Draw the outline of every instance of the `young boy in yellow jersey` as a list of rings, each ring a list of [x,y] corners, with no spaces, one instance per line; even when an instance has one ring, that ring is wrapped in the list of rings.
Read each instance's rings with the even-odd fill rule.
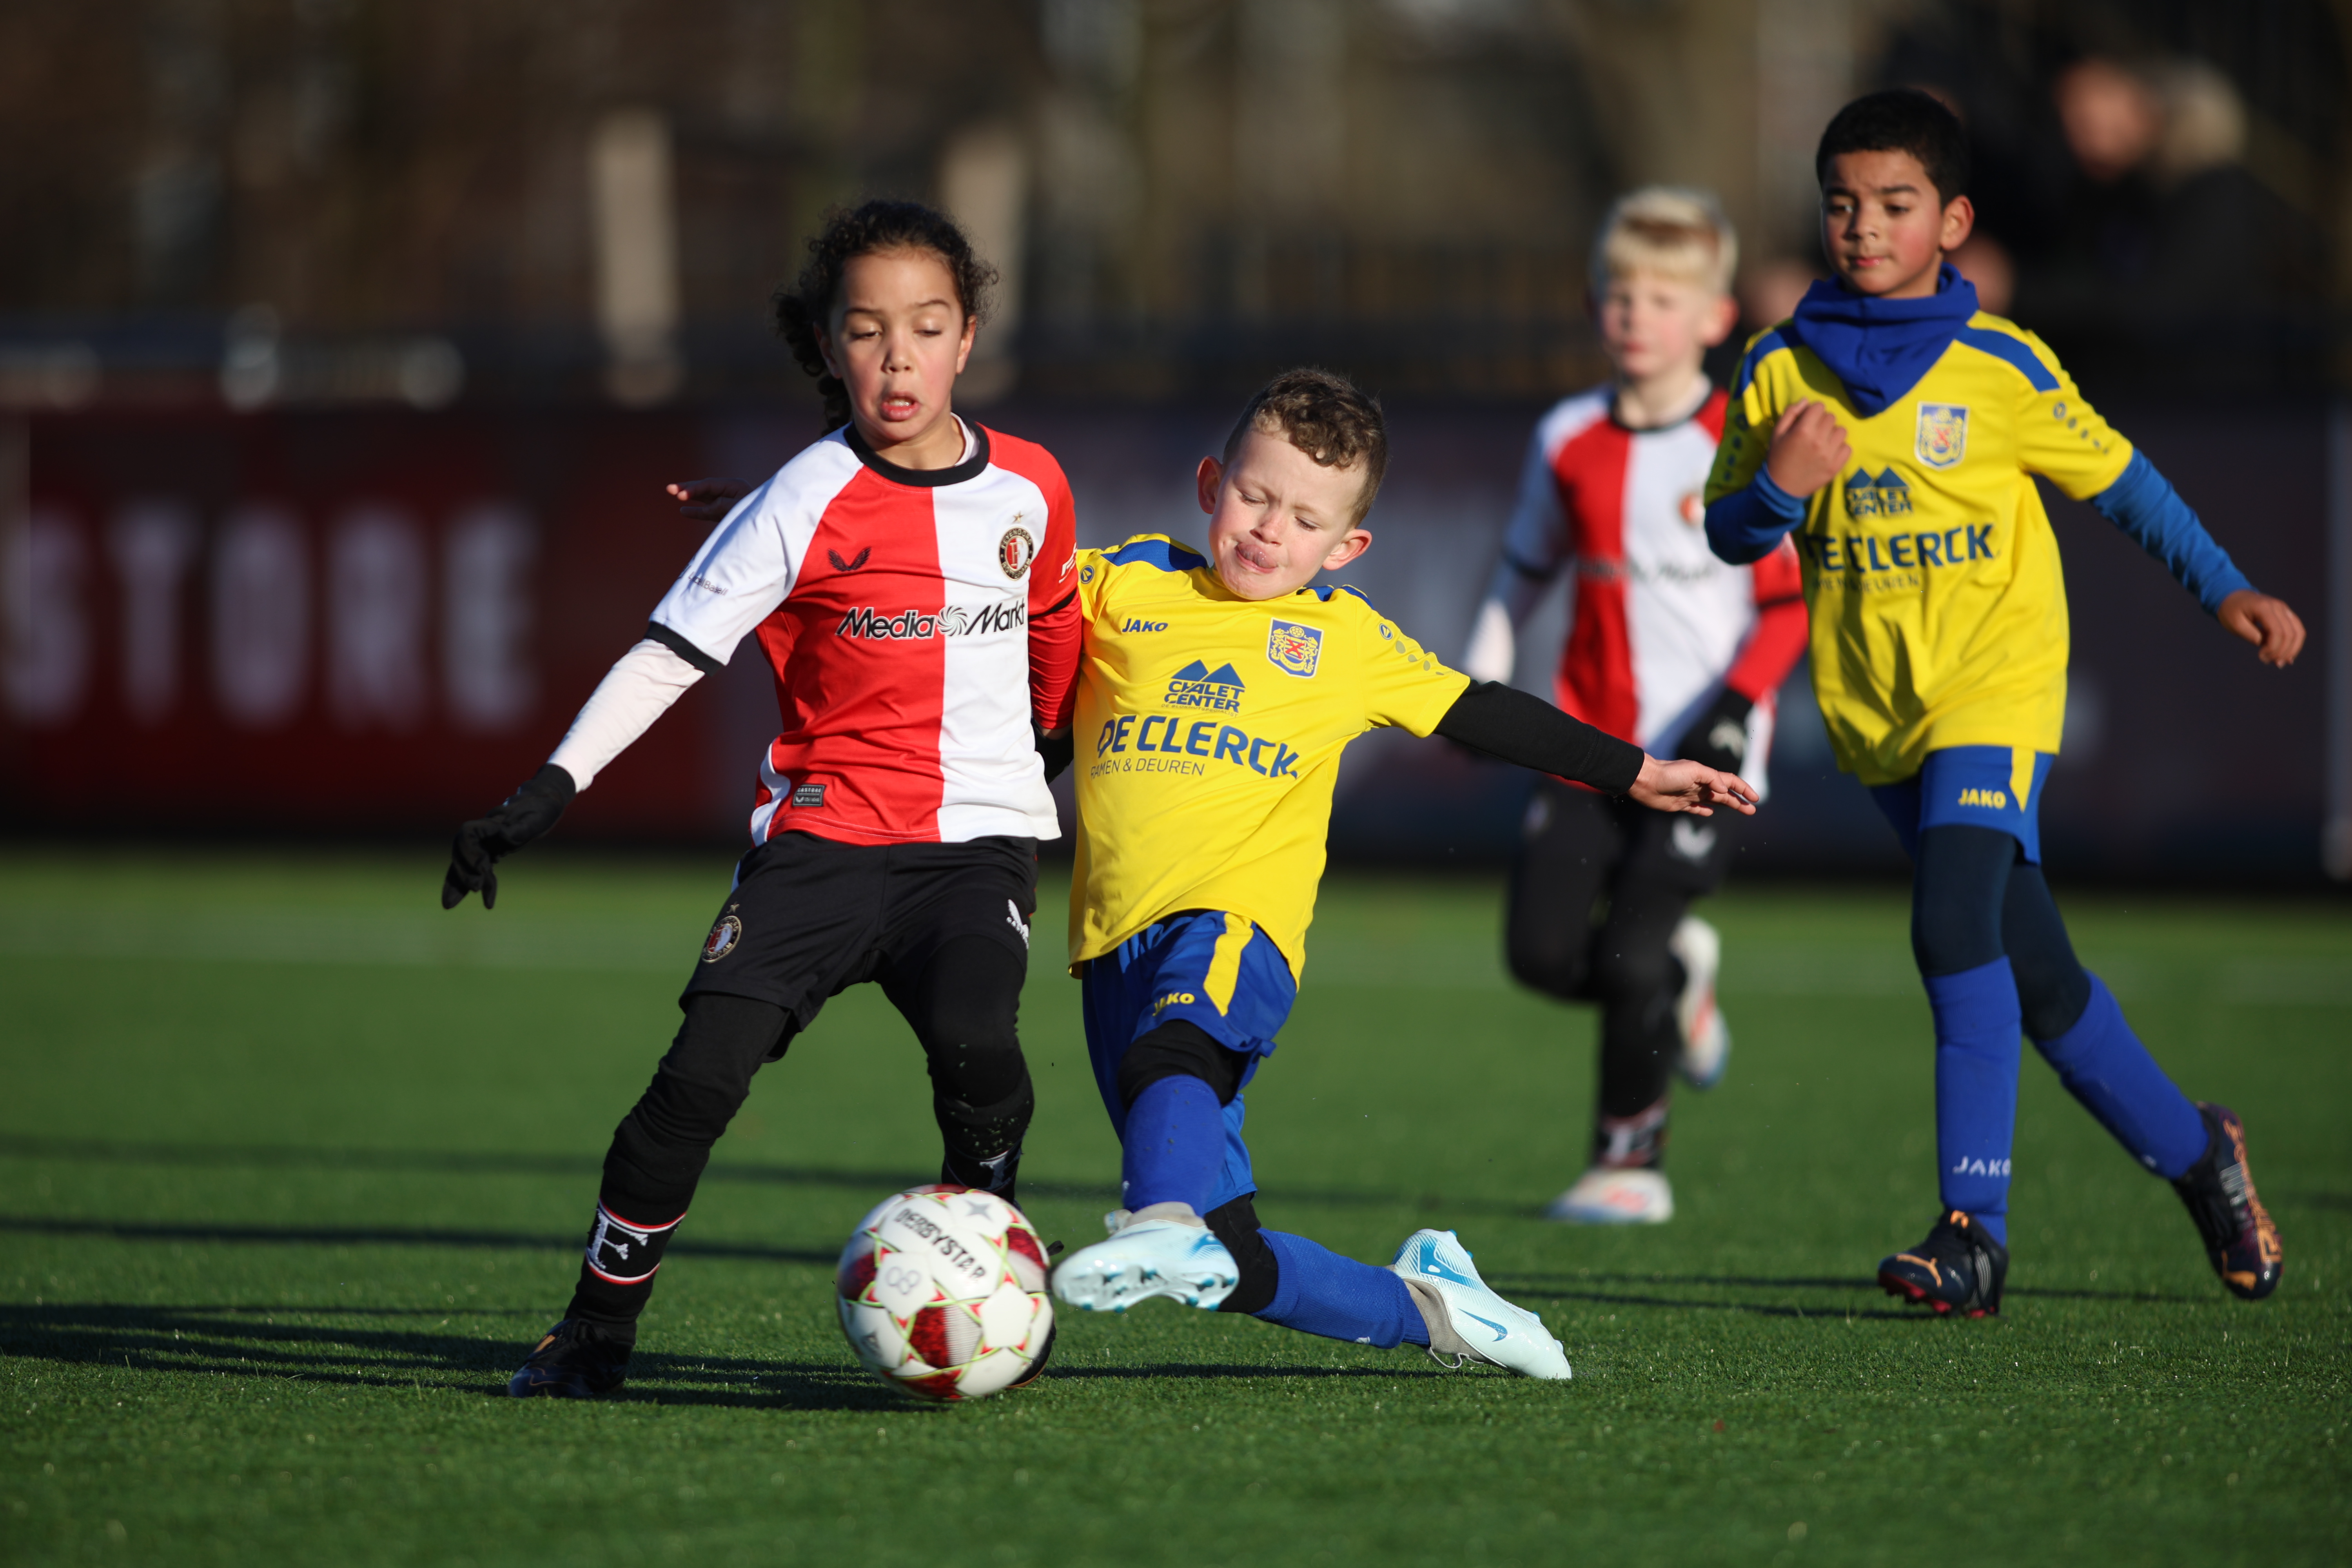
[[[1386,437],[1378,405],[1338,374],[1299,370],[1275,379],[1250,402],[1220,456],[1201,461],[1198,496],[1210,519],[1205,555],[1154,535],[1077,557],[1083,637],[1073,726],[1079,821],[1070,935],[1097,1083],[1123,1145],[1123,1202],[1108,1239],[1072,1253],[1055,1271],[1056,1295],[1080,1309],[1118,1310],[1154,1295],[1262,1318],[1321,1336],[1391,1348],[1403,1342],[1548,1379],[1570,1376],[1564,1352],[1538,1320],[1489,1290],[1452,1232],[1419,1231],[1384,1269],[1258,1226],[1241,1092],[1275,1046],[1302,972],[1339,763],[1346,743],[1378,724],[1432,733],[1666,811],[1752,810],[1753,790],[1734,775],[1688,762],[1664,763],[1526,693],[1451,671],[1350,589],[1312,585],[1370,544],[1362,522],[1386,467]]]
[[[1912,942],[1934,1014],[1940,1217],[1924,1242],[1881,1262],[1881,1286],[1941,1314],[1998,1312],[2008,1266],[2005,1223],[2022,1029],[2075,1096],[2144,1166],[2175,1183],[2226,1288],[2243,1299],[2267,1297],[2281,1277],[2281,1246],[2247,1170],[2243,1123],[2227,1108],[2189,1101],[2147,1052],[2107,989],[2077,962],[2041,870],[2037,813],[2063,721],[2069,630],[2058,547],[2033,482],[2036,474],[2095,507],[2150,552],[2264,662],[2284,667],[2301,648],[2304,627],[2284,603],[2255,592],[2153,467],[2086,405],[2045,344],[2012,323],[1978,310],[1974,289],[1943,260],[1969,236],[1966,139],[1956,116],[1929,95],[1902,89],[1858,99],[1832,120],[1818,150],[1823,248],[1836,275],[1746,350],[1706,496],[1709,542],[1727,562],[1753,562],[1794,529],[1810,612],[1812,680],[1841,766],[1870,787],[1915,863]]]

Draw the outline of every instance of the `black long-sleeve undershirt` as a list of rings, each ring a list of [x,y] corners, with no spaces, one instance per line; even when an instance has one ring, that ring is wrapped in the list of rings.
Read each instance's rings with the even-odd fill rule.
[[[1573,718],[1538,698],[1503,683],[1474,681],[1439,721],[1433,732],[1497,759],[1589,785],[1609,795],[1625,795],[1638,776],[1645,756],[1644,750]]]

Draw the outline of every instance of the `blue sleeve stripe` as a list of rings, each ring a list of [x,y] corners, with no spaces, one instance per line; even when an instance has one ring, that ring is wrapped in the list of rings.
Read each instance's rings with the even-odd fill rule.
[[[2037,392],[2048,393],[2059,390],[2059,380],[2024,342],[1992,329],[1963,326],[1957,333],[1958,341],[2010,364],[2022,374]]]
[[[1352,585],[1341,584],[1326,584],[1314,585],[1312,590],[1322,602],[1328,603],[1336,593],[1346,593],[1362,602],[1369,608],[1373,608],[1367,595]],[[1379,614],[1374,607],[1374,615]]]
[[[1730,395],[1735,398],[1742,395],[1753,378],[1757,367],[1772,353],[1789,346],[1782,333],[1776,328],[1757,340],[1740,363]]]
[[[1182,573],[1206,565],[1205,558],[1194,552],[1162,539],[1146,538],[1134,541],[1107,553],[1104,559],[1116,565],[1148,564],[1164,572]]]
[[[2091,504],[2159,562],[2212,614],[2229,595],[2252,585],[2205,529],[2199,518],[2141,452],[2135,450],[2121,477],[2092,500]]]

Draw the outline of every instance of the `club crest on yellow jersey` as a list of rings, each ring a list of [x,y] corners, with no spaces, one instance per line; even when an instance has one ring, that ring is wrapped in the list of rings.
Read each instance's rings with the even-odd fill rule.
[[[1270,625],[1266,658],[1277,668],[1291,675],[1302,678],[1311,678],[1317,673],[1323,635],[1319,628],[1276,618]]]
[[[1946,469],[1957,465],[1965,458],[1969,409],[1964,405],[1922,402],[1918,406],[1915,451],[1919,460],[1934,469]]]

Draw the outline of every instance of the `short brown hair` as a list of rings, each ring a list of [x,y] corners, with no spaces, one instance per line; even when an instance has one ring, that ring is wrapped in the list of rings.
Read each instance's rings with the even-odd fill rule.
[[[1283,437],[1318,464],[1345,470],[1362,467],[1364,486],[1350,525],[1360,522],[1370,510],[1384,475],[1389,452],[1384,420],[1379,401],[1338,373],[1311,367],[1290,370],[1276,376],[1253,395],[1225,443],[1222,460],[1230,465],[1244,436],[1252,431]]]

